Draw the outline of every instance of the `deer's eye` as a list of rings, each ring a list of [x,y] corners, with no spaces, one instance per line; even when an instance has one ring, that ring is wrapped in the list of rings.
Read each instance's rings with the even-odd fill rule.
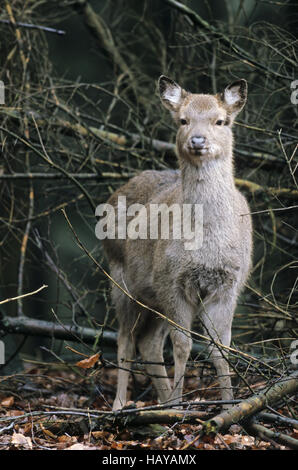
[[[186,125],[187,124],[187,120],[185,119],[180,119],[180,124],[182,125]]]
[[[220,126],[224,124],[224,120],[218,120],[217,122],[216,120],[216,125],[219,125]]]

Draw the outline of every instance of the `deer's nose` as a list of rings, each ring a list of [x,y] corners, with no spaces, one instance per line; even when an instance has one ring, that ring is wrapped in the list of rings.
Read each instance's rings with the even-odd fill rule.
[[[206,138],[202,136],[196,135],[198,136],[192,136],[191,139],[191,146],[195,149],[202,149],[204,147],[206,140]]]

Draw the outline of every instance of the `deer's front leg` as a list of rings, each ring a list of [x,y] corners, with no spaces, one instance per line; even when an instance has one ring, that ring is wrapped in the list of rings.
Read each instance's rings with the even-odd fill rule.
[[[192,347],[192,340],[191,335],[189,332],[191,328],[192,318],[192,311],[187,304],[183,302],[183,305],[179,305],[179,308],[176,313],[172,318],[178,326],[174,329],[171,330],[170,335],[173,347],[174,365],[175,370],[174,375],[174,379],[173,390],[170,402],[178,405],[182,400],[183,395],[184,375],[185,377],[186,366]]]
[[[220,387],[222,400],[228,401],[233,400],[233,392],[229,368],[229,364],[227,359],[228,355],[228,350],[219,345],[230,346],[233,315],[236,304],[236,299],[232,292],[230,294],[222,296],[221,298],[213,301],[208,305],[203,306],[203,309],[201,317],[205,332],[211,341],[209,346],[210,356],[216,370]],[[232,405],[222,405],[225,410]]]
[[[173,390],[171,399],[170,403],[178,404],[182,401],[183,393],[184,379],[186,368],[187,361],[189,357],[192,346],[192,340],[190,334],[177,330],[172,330],[170,335],[173,346],[173,351],[175,368]]]

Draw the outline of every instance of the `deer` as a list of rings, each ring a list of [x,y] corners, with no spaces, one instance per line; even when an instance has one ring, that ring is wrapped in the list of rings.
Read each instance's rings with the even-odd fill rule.
[[[179,408],[182,399],[186,366],[192,347],[192,326],[194,318],[198,318],[208,341],[208,353],[217,373],[219,388],[225,409],[234,398],[227,356],[230,347],[232,322],[238,297],[249,275],[252,255],[252,225],[249,207],[246,199],[236,187],[234,177],[232,127],[236,116],[243,108],[247,99],[247,83],[245,79],[236,80],[217,94],[192,93],[185,90],[172,79],[163,75],[157,80],[161,102],[169,112],[177,125],[176,144],[179,169],[146,170],[133,177],[111,195],[107,202],[117,211],[119,196],[125,196],[127,205],[138,203],[147,207],[151,204],[165,204],[170,207],[174,204],[198,204],[203,206],[202,245],[196,249],[186,249],[184,239],[164,239],[160,237],[153,239],[107,238],[102,242],[112,278],[111,299],[116,311],[119,326],[118,337],[118,379],[116,396],[113,405],[113,410],[119,410],[126,406],[128,383],[133,360],[138,351],[154,386],[160,403],[168,403]],[[164,363],[164,344],[169,335],[172,344],[174,364],[174,375],[172,382],[168,376]],[[162,312],[165,316],[161,317],[153,312]]]

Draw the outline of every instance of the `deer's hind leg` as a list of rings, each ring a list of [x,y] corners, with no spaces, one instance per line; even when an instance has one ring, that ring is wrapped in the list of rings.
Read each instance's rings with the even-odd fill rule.
[[[119,324],[118,335],[118,350],[117,354],[118,362],[118,379],[116,396],[113,405],[113,410],[117,410],[123,408],[127,401],[127,390],[129,377],[132,363],[131,362],[135,356],[136,350],[136,346],[137,320],[138,318],[134,303],[123,293],[116,287],[117,291],[113,297]]]
[[[177,300],[176,310],[172,317],[176,324],[182,328],[171,328],[170,335],[173,347],[173,352],[175,368],[173,390],[171,403],[177,405],[180,403],[183,397],[183,393],[184,377],[187,363],[192,347],[192,340],[190,332],[191,328],[193,312],[191,306],[190,308],[186,302],[179,300]]]
[[[157,392],[159,400],[162,403],[168,401],[172,393],[172,388],[168,378],[166,369],[164,365],[164,358],[163,351],[166,338],[168,336],[169,330],[167,323],[159,318],[154,318],[152,313],[144,312],[146,316],[146,323],[142,328],[138,342],[138,347],[143,360],[146,364],[145,365],[146,370]]]

